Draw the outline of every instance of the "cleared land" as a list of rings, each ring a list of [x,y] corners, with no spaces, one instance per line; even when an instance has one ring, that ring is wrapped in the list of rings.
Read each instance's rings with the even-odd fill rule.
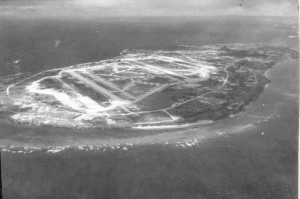
[[[20,111],[16,108],[8,114],[14,121],[39,125],[48,125],[83,128],[90,128],[103,127],[103,122],[99,123],[94,121],[106,121],[105,127],[125,127],[158,126],[193,123],[203,120],[216,120],[224,118],[242,111],[247,104],[257,99],[269,80],[264,76],[264,72],[276,64],[288,60],[298,58],[298,53],[287,48],[276,46],[268,46],[261,44],[232,44],[228,45],[215,45],[196,48],[192,47],[179,47],[175,50],[128,50],[118,57],[107,61],[87,63],[60,69],[42,72],[32,76],[25,76],[20,81],[20,74],[13,83],[14,76],[7,77],[12,84],[6,86],[6,97],[2,104],[18,106]],[[8,82],[4,76],[0,82]]]

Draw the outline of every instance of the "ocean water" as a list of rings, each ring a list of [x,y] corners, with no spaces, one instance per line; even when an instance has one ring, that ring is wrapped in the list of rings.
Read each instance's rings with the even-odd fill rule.
[[[135,131],[84,131],[59,128],[25,127],[11,124],[4,121],[0,121],[0,143],[3,147],[1,157],[3,191],[4,198],[188,198],[296,198],[297,188],[298,106],[299,65],[298,60],[274,66],[267,74],[271,81],[259,99],[247,107],[246,111],[234,117],[213,123],[177,130]],[[223,43],[279,43],[298,50],[298,38],[288,37],[297,34],[298,29],[297,20],[292,18],[202,17],[198,18],[144,18],[60,20],[56,19],[0,19],[0,76],[23,72],[34,72],[113,57],[125,49],[157,49],[168,48],[178,45],[201,45]]]

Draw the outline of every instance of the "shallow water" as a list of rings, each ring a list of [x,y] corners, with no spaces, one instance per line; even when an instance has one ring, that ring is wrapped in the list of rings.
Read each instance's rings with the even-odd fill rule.
[[[293,49],[298,49],[297,38],[288,38],[297,32],[298,22],[293,18],[273,18],[247,18],[219,17],[206,17],[188,18],[163,18],[159,20],[151,18],[137,19],[133,18],[119,19],[83,19],[79,20],[69,19],[60,20],[56,19],[30,19],[4,18],[0,20],[0,27],[1,31],[0,40],[1,49],[6,49],[0,54],[1,74],[5,75],[20,72],[36,72],[51,68],[63,67],[75,64],[99,60],[116,56],[125,49],[158,49],[169,48],[180,44],[185,45],[203,45],[221,43],[245,43],[250,42],[281,43]],[[43,127],[27,127],[14,125],[0,120],[0,146],[33,146],[40,147],[87,144],[104,144],[102,140],[106,138],[106,142],[116,137],[120,138],[137,137],[159,133],[166,130],[151,131],[121,131],[116,130],[104,131],[87,130],[83,132],[67,129]],[[206,132],[207,125],[201,125],[201,129]],[[59,39],[59,45],[55,45]],[[20,61],[15,64],[16,60]]]
[[[296,74],[298,61],[292,61],[279,64],[273,68],[268,72],[268,76],[272,81],[266,88],[264,92],[258,100],[246,107],[246,111],[227,119],[211,123],[188,126],[184,128],[176,129],[142,130],[111,130],[104,132],[97,130],[79,130],[43,127],[34,128],[30,127],[15,126],[9,124],[8,133],[3,134],[2,137],[7,139],[1,139],[2,146],[7,150],[18,151],[23,152],[39,150],[45,148],[51,150],[57,148],[61,149],[66,149],[82,147],[93,150],[97,148],[103,149],[117,145],[135,144],[133,145],[167,143],[171,144],[177,143],[177,145],[195,140],[198,142],[209,138],[226,134],[239,133],[247,131],[247,129],[256,128],[262,123],[269,122],[271,126],[273,120],[280,118],[280,110],[292,101],[297,102],[298,98],[298,78]],[[288,75],[289,79],[281,75],[283,74]],[[26,150],[21,149],[26,146]]]
[[[62,128],[24,127],[1,122],[0,145],[5,146],[1,154],[2,176],[4,198],[176,198],[279,198],[295,198],[297,191],[297,160],[299,72],[298,61],[278,65],[271,69],[268,75],[271,81],[259,99],[248,106],[246,111],[226,120],[182,130],[138,131],[130,131],[84,132]],[[52,26],[43,22],[30,22],[31,26],[24,26],[21,30],[29,32],[23,37],[28,37],[30,41],[36,41],[35,37],[30,37],[30,32],[39,30],[45,26],[54,28],[57,32],[51,37],[45,32],[39,32],[40,37],[45,36],[54,40],[59,35],[63,40],[71,34],[74,39],[84,43],[85,48],[79,46],[80,52],[68,49],[74,40],[70,39],[71,44],[61,47],[68,50],[69,54],[64,54],[65,59],[57,59],[57,54],[51,54],[49,58],[54,60],[51,64],[62,66],[77,62],[86,62],[95,59],[99,60],[99,55],[112,56],[127,48],[154,48],[175,45],[177,41],[189,45],[195,45],[254,41],[252,36],[258,31],[255,41],[260,42],[283,41],[291,48],[297,49],[298,44],[294,39],[287,37],[295,31],[290,25],[279,30],[273,26],[278,23],[286,24],[285,20],[267,21],[262,20],[254,21],[247,20],[219,19],[213,24],[207,18],[199,21],[195,20],[168,23],[167,19],[156,24],[152,21],[145,23],[129,21],[126,26],[121,23],[108,23],[101,36],[96,40],[95,31],[99,29],[101,21],[86,25],[80,22],[66,25],[67,28],[55,28],[55,23],[62,27],[66,23],[51,22]],[[6,58],[13,59],[30,45],[16,39],[19,33],[8,37],[11,30],[6,30],[6,35],[10,40],[4,45],[9,45],[13,42],[20,42],[22,47],[17,48]],[[104,44],[91,59],[88,49],[94,50],[92,42],[96,45]],[[23,70],[43,70],[49,66],[28,68],[26,61]],[[126,39],[117,35],[121,34],[135,35]],[[78,146],[65,149],[58,146]],[[1,28],[7,27],[2,20]],[[19,21],[11,26],[17,27]],[[110,39],[104,39],[111,33]],[[38,50],[33,44],[33,51]],[[14,72],[9,69],[4,73]],[[118,29],[118,33],[111,34]]]

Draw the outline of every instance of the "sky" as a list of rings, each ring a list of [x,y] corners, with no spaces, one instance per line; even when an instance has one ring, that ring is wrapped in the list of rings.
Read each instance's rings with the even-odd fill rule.
[[[64,15],[96,14],[100,16],[112,16],[116,15],[120,16],[124,15],[135,16],[196,16],[207,15],[211,16],[218,15],[244,15],[249,16],[253,15],[258,16],[264,15],[271,16],[298,16],[298,0],[4,0],[0,1],[0,13],[23,14],[46,14],[53,15],[66,14]]]

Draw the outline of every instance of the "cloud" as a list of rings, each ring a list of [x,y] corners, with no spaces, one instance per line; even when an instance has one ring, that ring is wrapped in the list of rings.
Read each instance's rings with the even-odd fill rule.
[[[298,0],[263,0],[265,1],[257,0],[179,0],[59,0],[22,0],[7,0],[3,2],[0,1],[0,9],[2,10],[36,10],[39,14],[55,13],[70,14],[75,10],[74,14],[78,14],[78,9],[82,11],[79,15],[84,13],[91,14],[91,10],[96,11],[98,10],[97,14],[101,16],[122,15],[153,15],[157,16],[192,15],[190,16],[199,15],[270,15],[279,16],[298,15]],[[44,13],[39,13],[39,10]]]
[[[275,4],[270,2],[263,2],[260,6],[256,6],[255,9],[257,12],[268,15],[279,15],[294,14],[298,12],[298,8],[297,5],[293,4],[290,2],[280,2]]]

